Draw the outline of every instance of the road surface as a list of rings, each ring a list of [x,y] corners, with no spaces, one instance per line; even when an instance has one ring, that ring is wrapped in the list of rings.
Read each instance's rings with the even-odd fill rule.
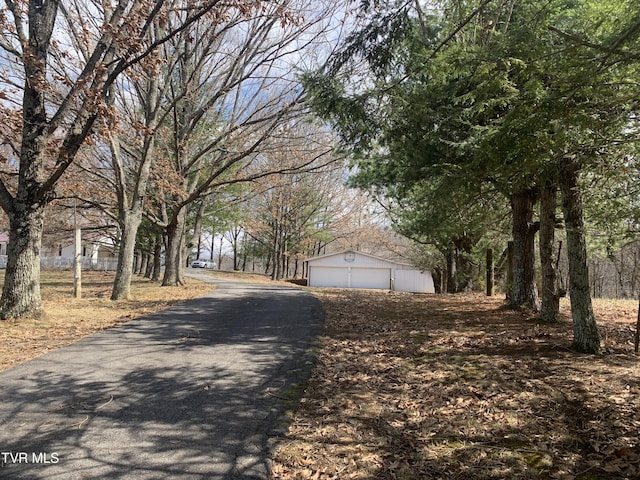
[[[270,452],[279,436],[287,429],[287,411],[293,408],[313,365],[313,349],[322,325],[322,307],[314,297],[295,288],[217,281],[216,289],[206,296],[83,339],[74,344],[0,373],[0,478],[21,479],[267,479]]]

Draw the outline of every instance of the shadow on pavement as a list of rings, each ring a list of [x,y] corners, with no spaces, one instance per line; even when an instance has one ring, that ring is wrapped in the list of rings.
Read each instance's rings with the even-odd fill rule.
[[[223,284],[210,295],[86,338],[77,343],[0,374],[2,389],[0,396],[0,462],[0,478],[39,479],[103,478],[107,479],[212,478],[264,479],[268,476],[270,452],[278,436],[285,432],[288,424],[287,411],[293,409],[312,368],[314,343],[321,329],[322,311],[318,300],[300,290],[236,284]]]

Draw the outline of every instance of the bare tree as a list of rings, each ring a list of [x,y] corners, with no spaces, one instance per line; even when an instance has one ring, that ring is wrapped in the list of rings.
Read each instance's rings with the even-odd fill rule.
[[[112,114],[110,104],[111,87],[122,72],[146,58],[159,45],[197,19],[214,9],[217,1],[157,0],[127,0],[98,2],[77,0],[34,0],[26,1],[4,0],[0,3],[0,90],[4,108],[11,151],[5,163],[15,171],[15,182],[0,181],[0,206],[7,213],[10,223],[10,236],[6,274],[0,305],[0,318],[35,315],[42,310],[39,283],[39,262],[45,207],[56,195],[56,187],[96,125],[96,121]],[[148,31],[156,19],[175,18],[176,29],[153,43],[146,42]]]
[[[84,176],[96,177],[115,194],[115,203],[105,203],[90,192],[84,199],[100,207],[117,221],[119,228],[118,264],[111,295],[112,300],[127,299],[130,295],[130,286],[134,268],[135,245],[138,231],[143,218],[145,200],[151,179],[154,160],[162,153],[157,151],[158,137],[164,133],[161,125],[168,109],[161,102],[168,84],[164,81],[175,67],[176,59],[167,62],[166,45],[162,45],[140,62],[127,70],[111,87],[109,102],[116,113],[103,120],[103,135],[98,146],[82,165]],[[177,27],[171,24],[172,18],[154,22],[148,31],[146,41],[153,44],[165,36],[167,31],[174,31]]]
[[[323,38],[331,24],[332,12],[337,2],[313,2],[309,0],[285,0],[276,4],[267,2],[249,15],[238,11],[221,24],[205,17],[171,41],[171,49],[179,59],[170,79],[170,88],[164,103],[170,112],[165,124],[170,132],[161,148],[168,155],[154,169],[164,172],[156,189],[163,203],[155,214],[155,221],[166,229],[167,243],[165,273],[162,285],[174,285],[183,283],[184,252],[191,247],[185,237],[188,206],[225,185],[250,181],[272,173],[291,169],[269,166],[270,170],[255,169],[269,149],[283,148],[293,140],[285,135],[292,131],[291,124],[299,121],[304,112],[301,89],[294,72],[311,45]]]
[[[365,220],[368,200],[361,192],[349,189],[343,184],[347,173],[340,159],[329,163],[309,150],[302,148],[289,148],[275,152],[263,161],[280,166],[292,165],[292,172],[268,176],[254,182],[256,193],[247,202],[247,213],[244,224],[248,239],[262,245],[260,251],[267,257],[268,271],[274,280],[300,273],[300,260],[317,255],[328,245],[333,244],[339,249],[366,247],[364,237],[368,237],[373,243],[377,237],[371,224]],[[304,156],[314,157],[318,167],[305,171],[293,171],[293,165],[305,164],[314,167]],[[318,139],[318,147],[321,152],[318,128],[312,133],[307,125],[304,137],[308,141],[314,137]],[[324,140],[330,142],[330,137]]]

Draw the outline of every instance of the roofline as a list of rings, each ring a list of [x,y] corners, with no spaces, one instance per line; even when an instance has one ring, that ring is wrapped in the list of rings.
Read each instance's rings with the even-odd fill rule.
[[[370,254],[364,253],[359,251],[351,250],[343,250],[345,251],[336,252],[319,256],[308,258],[303,260],[303,262],[307,262],[312,260],[316,260],[320,259],[334,256],[343,255],[347,253],[353,253],[361,255],[378,260],[405,266],[414,266],[408,263],[399,262]]]

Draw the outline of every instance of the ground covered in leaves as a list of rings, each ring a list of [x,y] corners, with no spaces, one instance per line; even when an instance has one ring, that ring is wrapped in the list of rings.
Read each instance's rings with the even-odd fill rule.
[[[640,479],[640,360],[632,353],[637,303],[631,302],[596,301],[595,307],[603,340],[603,354],[595,356],[578,354],[571,350],[572,332],[568,309],[564,307],[565,320],[558,325],[541,325],[529,314],[504,310],[501,299],[474,295],[416,295],[368,291],[324,290],[316,292],[325,306],[327,321],[315,370],[284,441],[276,449],[272,471],[273,479],[581,479]]]
[[[0,371],[74,342],[92,333],[121,324],[134,318],[161,310],[175,303],[203,295],[212,289],[212,285],[193,279],[185,286],[173,287],[161,287],[158,283],[136,276],[132,281],[132,299],[113,302],[110,298],[114,277],[114,272],[100,272],[92,271],[82,272],[82,298],[76,299],[72,297],[73,287],[73,273],[69,271],[43,271],[41,275],[41,287],[44,310],[46,314],[44,318],[0,321]],[[0,275],[0,284],[4,276]]]

